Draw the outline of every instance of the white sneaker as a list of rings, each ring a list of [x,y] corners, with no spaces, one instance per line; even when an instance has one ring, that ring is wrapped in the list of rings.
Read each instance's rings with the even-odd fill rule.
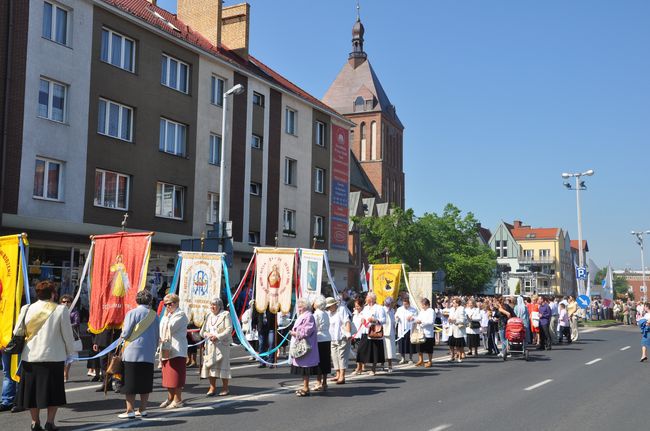
[[[407,363],[406,362],[405,358],[402,358],[399,362],[400,365]]]
[[[171,401],[168,399],[161,403],[159,407],[162,408],[167,408],[171,403],[172,405],[172,401]]]
[[[173,402],[166,406],[165,408],[167,409],[171,409],[180,408],[184,406],[184,402],[180,401],[182,402]]]
[[[146,410],[144,411],[137,410],[135,413],[135,416],[138,417],[146,417],[148,416],[148,412]]]
[[[498,354],[497,357],[502,358],[503,358],[503,352],[502,352]]]
[[[131,411],[132,412],[126,412],[118,415],[118,418],[123,419],[133,419],[136,417],[135,412]]]

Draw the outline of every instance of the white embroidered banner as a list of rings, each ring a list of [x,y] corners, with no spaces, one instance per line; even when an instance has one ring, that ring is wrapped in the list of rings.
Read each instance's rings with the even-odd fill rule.
[[[222,272],[222,254],[216,253],[182,252],[181,257],[182,261],[179,285],[179,293],[180,301],[179,306],[186,314],[190,322],[195,324],[197,327],[201,327],[208,312],[210,312],[210,302],[212,298],[220,296]]]
[[[284,313],[289,313],[291,309],[292,283],[294,274],[294,266],[296,249],[260,248],[256,248],[256,285],[255,306],[258,312],[263,313],[267,308],[273,313],[277,313],[280,309]]]
[[[420,308],[420,303],[423,298],[427,298],[430,302],[432,301],[433,281],[433,272],[410,272],[408,274],[410,293],[412,297],[411,300],[411,305]]]
[[[300,281],[301,293],[302,297],[312,303],[315,298],[321,294],[322,278],[324,255],[324,251],[319,250],[301,249]]]

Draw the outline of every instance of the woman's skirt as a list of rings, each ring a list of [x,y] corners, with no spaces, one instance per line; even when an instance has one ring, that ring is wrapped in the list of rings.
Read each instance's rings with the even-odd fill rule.
[[[126,395],[147,394],[153,392],[154,364],[147,362],[128,362],[124,361],[123,385],[120,392]]]
[[[368,338],[367,334],[363,334],[361,342],[358,352],[358,362],[375,364],[385,362],[384,345],[383,339],[372,339]]]
[[[641,339],[641,347],[643,347],[650,348],[650,335],[648,336],[642,336]]]
[[[64,379],[64,362],[28,362],[22,361],[22,368],[21,383],[17,385],[16,406],[26,409],[44,409],[48,407],[54,407],[66,405],[66,399]]]
[[[410,341],[410,336],[411,332],[407,331],[404,335],[399,341],[399,351],[403,359],[406,355],[410,355],[415,352],[415,347]]]
[[[393,360],[396,359],[395,346],[395,341],[394,336],[387,336],[389,337],[384,337],[384,341],[385,359]]]
[[[211,367],[207,367],[204,360],[201,370],[200,377],[203,379],[208,378],[231,379],[230,358],[230,351],[231,349],[229,345],[219,344],[218,347],[222,355],[221,359],[215,364]],[[205,346],[205,349],[207,349],[211,346]]]
[[[331,358],[331,341],[324,341],[318,342],[319,362],[318,368],[320,370],[318,374],[325,375],[330,374],[332,369]]]
[[[186,374],[186,357],[175,357],[170,359],[162,361],[162,387],[170,389],[181,388],[185,386]]]
[[[426,353],[427,354],[433,354],[435,343],[435,338],[431,337],[433,338],[425,338],[425,342],[418,345],[416,345],[418,350],[418,353],[422,354]]]
[[[306,367],[300,367],[295,365],[291,365],[291,374],[295,375],[304,376],[319,375],[320,373],[320,367],[318,366]]]
[[[466,345],[464,337],[453,337],[453,336],[449,338],[449,345],[450,347],[459,348],[464,348]]]
[[[479,347],[480,343],[480,334],[467,334],[467,345],[470,349],[477,348]]]

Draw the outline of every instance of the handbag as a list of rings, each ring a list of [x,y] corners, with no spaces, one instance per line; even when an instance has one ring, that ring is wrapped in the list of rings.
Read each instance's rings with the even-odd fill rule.
[[[384,336],[383,331],[383,325],[379,324],[371,324],[369,327],[368,338],[375,339],[383,339]]]
[[[311,349],[311,347],[307,341],[308,340],[304,339],[304,338],[291,343],[290,350],[290,356],[296,359],[300,358],[306,355]]]
[[[412,328],[410,335],[410,340],[411,344],[422,344],[426,341],[424,333],[422,330],[421,326],[418,324]]]
[[[22,317],[21,322],[19,328],[18,335],[14,334],[4,350],[4,353],[11,355],[17,355],[21,354],[24,348],[25,342],[25,334],[26,330],[25,319],[27,312],[31,304],[30,304]]]
[[[470,321],[470,329],[480,329],[481,327],[481,325],[479,321],[475,321],[474,320]]]
[[[112,374],[110,375],[118,374],[122,374],[124,370],[124,367],[122,359],[122,350],[120,344],[116,349],[112,355],[109,362],[106,370],[106,374]]]
[[[217,345],[212,345],[205,349],[205,353],[204,357],[203,364],[206,368],[211,368],[215,366],[222,360],[223,356],[222,352],[215,346]]]

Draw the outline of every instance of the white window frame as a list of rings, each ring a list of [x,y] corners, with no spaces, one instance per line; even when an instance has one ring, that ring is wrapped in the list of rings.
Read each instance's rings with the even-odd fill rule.
[[[297,111],[291,108],[287,107],[285,110],[285,133],[292,135],[297,136],[297,115],[298,115]]]
[[[162,69],[161,72],[161,84],[167,87],[175,90],[185,94],[189,94],[190,70],[190,65],[187,63],[172,56],[166,54],[162,54],[162,60],[166,62],[165,72],[166,71],[165,76],[162,76]],[[177,62],[176,67],[176,75],[177,81],[176,86],[172,86],[170,82],[171,74],[171,70],[170,66],[172,61]],[[185,90],[183,90],[181,84],[180,73],[182,66],[185,66],[186,68]]]
[[[100,61],[110,65],[135,74],[136,43],[135,40],[111,29],[106,27],[102,27],[102,37],[100,45]],[[113,36],[118,36],[121,40],[120,58],[118,64],[113,63]],[[126,56],[126,45],[125,41],[128,41],[132,43],[131,62],[131,67],[129,68],[125,66]],[[105,31],[108,35],[106,50],[107,50],[105,60],[103,57],[103,35]]]
[[[315,129],[316,137],[316,145],[320,146],[321,147],[326,147],[326,124],[322,122],[318,121],[316,121]]]
[[[221,107],[223,106],[223,96],[225,91],[226,83],[226,79],[212,73],[211,78],[211,104]]]
[[[265,105],[265,96],[262,94],[257,92],[253,92],[253,99],[252,97],[253,105],[264,107]],[[256,98],[257,96],[257,100],[261,103],[256,103]]]
[[[221,166],[222,139],[220,135],[214,133],[210,133],[209,140],[209,152],[208,163],[215,166]],[[216,154],[215,151],[215,146],[216,148]]]
[[[184,220],[184,208],[186,188],[182,186],[158,181],[156,187],[156,201],[155,216],[157,217],[169,219],[180,220]],[[179,206],[181,211],[180,217],[172,214],[171,216],[162,214],[162,210],[163,206],[162,203],[164,199],[165,186],[169,186],[172,187],[172,212],[177,205],[176,198],[176,194],[177,190],[181,190],[181,202]],[[159,214],[158,195],[158,191],[160,187],[162,187],[160,208],[160,212]]]
[[[219,197],[218,193],[208,192],[207,197],[208,202],[208,206],[206,216],[206,224],[211,225],[218,223],[218,217]],[[216,205],[216,210],[214,209]]]
[[[293,186],[297,186],[297,160],[286,157],[285,160],[285,164],[284,181],[285,185]]]
[[[540,249],[539,251],[539,255],[540,259],[550,258],[551,256],[551,250],[549,249]]]
[[[263,138],[260,136],[256,134],[252,134],[251,139],[251,147],[257,149],[262,149],[263,142]]]
[[[96,133],[128,142],[133,142],[133,124],[134,112],[133,108],[105,98],[99,98],[99,104],[105,103],[103,124],[104,128],[104,133],[100,129],[100,123],[103,119],[99,118],[100,109],[98,107],[98,129]],[[118,106],[119,110],[118,115],[118,136],[109,133],[110,115],[110,104]],[[130,116],[130,121],[128,133],[128,137],[126,138],[122,137],[121,134],[125,113],[126,111]]]
[[[188,127],[187,125],[174,121],[164,117],[160,117],[160,123],[165,122],[164,135],[161,133],[159,137],[159,150],[166,153],[181,157],[185,157],[187,153]],[[167,147],[167,142],[168,124],[172,123],[175,127],[174,150],[170,151]],[[185,142],[178,142],[181,138],[180,133],[181,128],[185,130]]]
[[[119,210],[128,210],[130,193],[130,176],[113,171],[111,171],[100,169],[95,169],[95,181],[97,181],[97,172],[102,174],[100,194],[98,204],[98,197],[94,195],[93,203],[95,207]],[[104,205],[105,201],[106,187],[106,173],[115,174],[116,176],[116,185],[114,206]],[[126,206],[122,207],[118,206],[120,190],[119,191],[120,178],[126,178],[126,189],[125,200]],[[95,193],[97,185],[95,182]]]
[[[291,209],[286,209],[285,207],[283,214],[283,236],[295,236],[296,232],[296,211]]]
[[[316,193],[323,194],[325,193],[325,185],[326,177],[325,170],[321,168],[316,167],[315,169],[314,167],[314,190]]]
[[[534,258],[534,249],[524,249],[522,252],[524,258],[533,260]]]
[[[248,238],[248,243],[251,244],[257,245],[260,244],[260,233],[255,231],[249,231]]]
[[[48,120],[60,123],[66,123],[67,119],[67,101],[68,85],[58,81],[52,80],[48,78],[41,76],[39,79],[39,97],[38,105],[40,111],[40,85],[41,81],[48,82],[48,98],[47,113],[44,117],[39,111],[38,115],[41,118],[48,119]],[[58,86],[63,87],[63,106],[62,110],[63,112],[61,120],[53,118],[53,106],[54,90],[54,86]]]
[[[43,10],[43,19],[42,26],[41,35],[44,39],[49,40],[60,45],[69,47],[70,45],[69,41],[70,41],[71,30],[70,21],[71,10],[49,1],[44,1]],[[57,10],[65,11],[66,15],[66,23],[65,42],[63,42],[56,40],[57,25],[56,14]],[[46,5],[50,5],[52,8],[51,22],[49,23],[50,37],[47,37],[43,32],[47,23],[44,22],[45,18],[45,14],[44,12]]]
[[[63,175],[64,163],[60,161],[41,157],[35,157],[34,174],[34,186],[32,190],[32,197],[35,199],[58,202],[62,202],[64,189],[63,184]],[[48,197],[48,181],[47,174],[51,164],[59,165],[59,168],[57,182],[57,197],[55,198]],[[42,181],[43,183],[43,195],[36,195],[34,188],[36,184],[35,182],[36,176],[36,164],[38,161],[45,162]]]
[[[313,232],[315,237],[322,238],[324,237],[324,218],[323,216],[315,215],[314,218]]]
[[[254,196],[261,196],[262,188],[262,184],[256,182],[252,182],[251,181],[249,191],[250,189],[250,194]]]

